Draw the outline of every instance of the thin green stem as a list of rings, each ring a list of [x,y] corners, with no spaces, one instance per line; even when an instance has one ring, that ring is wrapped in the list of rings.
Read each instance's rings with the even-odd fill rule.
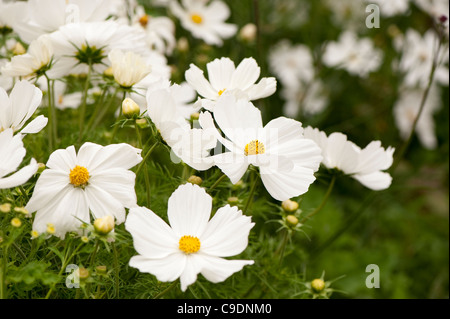
[[[83,91],[83,101],[80,108],[79,121],[79,136],[78,143],[81,144],[83,138],[84,128],[86,109],[87,105],[88,89],[89,89],[92,70],[92,63],[89,59],[88,67],[88,71]]]
[[[147,200],[147,206],[149,207],[151,200],[150,183],[150,179],[149,179],[147,163],[145,161],[144,164],[143,163],[145,169],[144,176],[146,188]],[[141,135],[140,128],[137,126],[139,125],[135,125],[136,134],[138,138],[139,147],[142,149],[143,149],[142,137]]]
[[[47,126],[48,132],[48,139],[50,152],[53,152],[54,148],[55,139],[54,134],[54,103],[53,105],[54,100],[53,95],[54,95],[52,81],[45,74],[45,76],[47,80],[47,91],[48,97],[47,95],[48,103],[48,128]]]
[[[154,299],[159,299],[171,290],[176,286],[177,286],[178,282],[178,281],[176,280],[172,282],[170,286],[169,286],[161,292],[156,295],[156,296],[152,298]]]
[[[243,214],[245,214],[249,208],[251,203],[253,202],[253,198],[256,187],[259,179],[257,174],[258,173],[254,172],[252,174],[252,184],[251,188],[250,193],[245,206],[243,210]]]
[[[119,298],[119,269],[118,254],[117,250],[113,241],[112,245],[114,262],[114,266],[115,282],[115,288],[116,298]]]
[[[112,143],[113,142],[118,130],[119,126],[117,123],[114,126],[113,131],[110,142]],[[116,121],[119,120],[122,116],[122,108],[120,105],[119,110],[119,115]],[[127,92],[128,91],[124,91],[122,101],[125,100]]]
[[[313,216],[319,212],[325,205],[331,193],[335,183],[336,177],[336,175],[333,175],[329,185],[326,193],[320,205],[311,213],[303,218],[300,222],[301,223],[303,223],[310,219]]]
[[[283,235],[280,246],[279,247],[275,253],[275,255],[279,255],[279,267],[281,266],[287,244],[289,240],[289,232],[286,228],[285,230],[284,228]]]
[[[135,173],[137,177],[138,176],[140,171],[146,162],[146,161],[152,153],[154,149],[155,149],[158,144],[158,142],[155,142],[151,148],[147,152],[143,158]]]
[[[6,276],[8,257],[7,259],[8,250],[8,246],[6,245],[2,248],[3,251],[0,268],[0,299],[5,299],[7,298],[6,285]]]
[[[216,188],[227,176],[226,174],[222,174],[222,176],[217,179],[214,184],[210,187],[208,191],[210,192]]]
[[[114,92],[109,100],[107,105],[101,109],[100,113],[94,118],[95,117],[91,117],[90,124],[88,127],[87,131],[88,131],[93,128],[97,127],[97,126],[101,121],[107,112],[110,108],[113,103],[116,99],[119,89],[120,88],[116,87]],[[105,88],[105,92],[107,89],[108,88]]]

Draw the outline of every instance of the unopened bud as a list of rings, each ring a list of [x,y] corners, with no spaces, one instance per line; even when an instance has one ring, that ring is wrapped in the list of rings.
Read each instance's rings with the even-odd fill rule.
[[[193,113],[190,115],[190,118],[192,121],[200,119],[199,118],[200,114],[197,112]]]
[[[50,234],[54,234],[55,232],[55,228],[53,224],[52,223],[48,223],[47,225],[46,232]]]
[[[44,163],[38,163],[38,168],[37,173],[41,173],[45,170],[46,166]]]
[[[139,115],[140,113],[140,108],[138,104],[133,100],[130,98],[125,98],[122,103],[122,109],[123,115],[129,118],[131,118],[135,115]]]
[[[294,212],[299,208],[299,204],[297,202],[290,200],[284,200],[281,205],[284,210],[288,212]]]
[[[0,212],[5,213],[9,213],[11,210],[11,204],[9,203],[5,203],[1,205],[0,206]]]
[[[18,218],[16,217],[11,220],[11,225],[14,227],[19,228],[22,224],[21,220]]]
[[[20,42],[17,42],[12,50],[13,54],[16,55],[21,55],[26,53],[26,50]]]
[[[82,242],[87,243],[89,242],[89,238],[86,236],[82,236],[81,239]]]
[[[187,39],[188,38],[182,37],[177,41],[177,47],[179,51],[183,52],[187,52],[189,49],[189,43]]]
[[[240,198],[236,197],[232,196],[234,197],[229,197],[227,200],[228,204],[233,205],[231,206],[236,205],[239,203],[239,199]]]
[[[325,287],[325,282],[321,279],[314,279],[311,283],[311,287],[315,292],[320,293]]]
[[[107,272],[107,267],[103,265],[100,265],[96,267],[96,272],[101,275],[105,275]]]
[[[143,119],[136,119],[135,123],[138,127],[142,129],[148,127],[148,123],[147,120],[142,118]]]
[[[113,68],[111,66],[107,68],[103,73],[104,75],[108,77],[112,77],[114,76],[113,72]]]
[[[257,29],[256,25],[252,23],[248,23],[242,27],[239,33],[240,38],[245,41],[251,42],[255,40],[257,33]]]
[[[288,215],[286,218],[286,223],[287,221],[288,225],[295,227],[299,222],[298,218],[296,216],[292,215]]]
[[[32,230],[30,234],[31,234],[31,238],[34,239],[38,237],[39,237],[39,232],[35,230]]]
[[[192,184],[199,185],[201,185],[203,181],[201,177],[193,175],[189,177],[187,181]]]
[[[15,212],[23,215],[27,217],[31,217],[30,213],[28,211],[25,207],[15,207],[14,210]]]
[[[111,232],[114,228],[115,223],[114,222],[114,217],[110,215],[106,215],[106,216],[99,218],[97,218],[94,222],[94,228],[97,233],[101,235],[106,235]]]
[[[88,277],[89,279],[90,274],[89,270],[83,267],[82,267],[78,269],[79,275],[80,280],[83,281],[87,279]]]

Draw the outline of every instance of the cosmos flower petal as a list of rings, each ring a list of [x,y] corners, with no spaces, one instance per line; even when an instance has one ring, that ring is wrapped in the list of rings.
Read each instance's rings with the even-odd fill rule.
[[[248,238],[250,230],[255,224],[251,222],[251,218],[243,215],[241,211],[235,206],[226,205],[226,206],[219,208],[209,223],[201,238],[201,252],[212,256],[225,257],[233,256],[241,253],[248,246]]]
[[[222,282],[235,273],[243,269],[244,266],[254,264],[254,260],[229,260],[217,257],[211,256],[205,256],[203,259],[203,267],[201,273],[206,279],[214,283]]]
[[[197,279],[198,274],[200,273],[203,267],[203,260],[204,260],[200,255],[196,254],[192,254],[186,258],[186,262],[185,267],[180,277],[181,290],[186,292],[187,287],[195,282]]]
[[[242,177],[245,173],[250,163],[247,162],[244,154],[240,155],[236,153],[232,152],[226,152],[226,153],[215,155],[213,157],[215,165],[220,168],[223,173],[228,176],[228,177],[233,184],[236,184]]]
[[[188,183],[177,188],[170,197],[168,203],[168,216],[169,222],[173,230],[180,238],[185,235],[189,235],[197,237],[201,235],[206,227],[211,213],[212,205],[212,200],[211,196],[207,194],[205,190],[197,185]]]
[[[17,82],[14,87],[10,94],[11,106],[14,110],[15,115],[13,120],[12,125],[16,130],[20,129],[24,124],[32,115],[40,104],[42,99],[42,91],[38,88],[32,84],[24,80],[20,80],[22,81]]]
[[[86,197],[94,219],[103,217],[107,215],[113,215],[116,219],[116,224],[122,224],[125,220],[125,209],[118,199],[114,197],[108,192],[93,184],[86,186],[85,191]]]
[[[46,126],[48,122],[48,118],[42,115],[40,115],[26,125],[21,131],[22,134],[34,134],[39,132]]]
[[[51,169],[56,169],[69,173],[71,169],[73,169],[76,165],[76,160],[77,156],[74,146],[70,146],[65,149],[60,149],[53,152],[50,156],[47,162],[46,166]]]
[[[254,58],[244,58],[240,63],[236,69],[231,80],[233,87],[238,88],[244,91],[251,87],[256,82],[259,77],[260,73],[260,68],[256,62]]]
[[[164,258],[175,252],[179,252],[178,245],[179,238],[174,233],[167,223],[150,210],[144,207],[134,207],[136,208],[131,208],[126,220],[125,225],[127,231],[133,234],[133,241],[134,247],[139,254],[146,258],[155,259]]]
[[[102,147],[97,153],[97,157],[93,160],[91,162],[90,170],[93,172],[100,169],[103,170],[111,168],[120,168],[129,169],[136,165],[142,161],[141,152],[143,150],[135,148],[128,144],[124,143],[118,144],[113,144]]]
[[[358,174],[352,175],[352,177],[359,181],[362,185],[366,186],[366,187],[376,191],[381,190],[387,189],[391,185],[392,179],[391,175],[390,174],[385,172],[375,171],[375,172],[367,174]]]
[[[189,69],[185,73],[185,77],[188,84],[192,87],[202,96],[209,99],[214,99],[217,97],[218,93],[211,85],[206,79],[203,73],[203,71],[193,64],[191,64]]]
[[[226,57],[221,57],[223,58],[213,60],[213,61],[208,63],[207,66],[209,81],[211,85],[216,91],[216,96],[220,90],[226,90],[228,85],[231,81],[235,71],[235,67],[234,62],[230,59]]]
[[[35,159],[30,160],[30,164],[22,168],[18,171],[12,175],[9,176],[5,178],[0,178],[0,189],[10,188],[18,186],[23,184],[29,180],[36,172],[38,168],[38,165]]]
[[[141,272],[154,274],[158,280],[164,282],[170,282],[175,280],[180,277],[185,268],[186,262],[186,255],[175,253],[170,255],[165,258],[152,259],[144,256],[139,255],[131,257],[130,261],[129,263],[131,267],[137,268]]]

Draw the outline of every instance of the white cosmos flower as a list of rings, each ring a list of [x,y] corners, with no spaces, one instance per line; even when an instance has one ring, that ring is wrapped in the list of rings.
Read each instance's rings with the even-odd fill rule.
[[[428,30],[423,36],[417,31],[412,29],[408,29],[405,36],[403,44],[401,48],[402,54],[399,64],[399,70],[405,74],[404,85],[411,87],[418,86],[425,88],[429,81],[428,74],[430,73],[433,61],[438,54],[437,61],[442,61],[442,63],[438,64],[434,74],[435,78],[435,81],[443,85],[448,85],[449,81],[449,68],[444,64],[448,63],[449,57],[449,50],[442,50],[442,52],[436,52],[437,50],[438,39],[434,30]]]
[[[5,0],[0,0],[0,29],[5,28],[12,29],[15,21],[20,18],[27,4],[23,2],[13,2]]]
[[[348,73],[362,77],[366,77],[371,72],[378,70],[382,62],[383,56],[383,52],[374,46],[373,41],[369,38],[361,38],[359,39],[355,33],[351,31],[345,31],[340,36],[338,41],[333,41],[327,44],[322,59],[324,64],[329,67],[334,67],[346,70]]]
[[[109,215],[115,216],[117,225],[125,221],[125,208],[135,207],[137,199],[134,188],[135,184],[135,173],[128,170],[142,161],[141,150],[126,144],[112,144],[104,147],[100,145],[88,142],[82,145],[77,154],[74,146],[57,150],[51,154],[46,165],[47,169],[42,172],[37,182],[31,198],[25,208],[31,213],[36,212],[33,229],[41,233],[46,231],[47,224],[52,223],[55,228],[55,235],[63,238],[68,231],[79,231],[80,224],[90,222],[90,210],[94,219]]]
[[[48,35],[41,35],[37,40],[32,41],[28,49],[27,53],[21,55],[17,55],[12,58],[11,61],[1,68],[1,72],[5,75],[13,77],[23,77],[28,78],[42,75],[41,72],[45,72],[50,66],[53,56],[53,49],[51,41]]]
[[[151,66],[147,64],[143,58],[139,55],[131,51],[124,52],[118,49],[114,49],[109,53],[108,57],[111,62],[112,71],[115,81],[121,86],[127,88],[131,87],[142,80],[146,76],[151,72]]]
[[[187,164],[197,170],[204,170],[208,169],[214,165],[212,158],[209,155],[209,151],[216,146],[217,141],[211,133],[198,128],[192,128],[185,116],[187,106],[179,102],[181,100],[176,96],[184,91],[178,84],[174,84],[169,87],[153,90],[149,90],[147,94],[147,114],[158,129],[164,141],[170,146],[176,157],[180,158]],[[178,158],[172,158],[175,162]]]
[[[232,260],[223,258],[234,256],[243,252],[248,244],[248,236],[251,229],[254,225],[251,221],[251,217],[245,216],[238,208],[227,205],[218,209],[211,219],[212,197],[197,185],[188,183],[177,188],[169,198],[167,215],[169,220],[170,226],[153,212],[144,207],[132,208],[125,223],[126,229],[132,234],[134,246],[138,254],[130,259],[129,265],[141,271],[155,275],[159,281],[169,282],[180,278],[181,290],[185,291],[187,287],[196,281],[198,274],[202,274],[206,279],[214,283],[222,282],[234,273],[240,271],[244,266],[253,264],[253,260]]]
[[[200,123],[203,128],[216,133],[216,137],[228,151],[224,153],[213,156],[214,162],[230,179],[233,184],[237,183],[244,174],[250,164],[259,167],[262,182],[269,193],[276,199],[282,201],[302,194],[306,192],[315,179],[314,172],[318,170],[322,158],[320,148],[312,141],[303,137],[303,128],[300,122],[283,117],[276,118],[263,127],[261,112],[252,103],[242,99],[237,100],[231,95],[227,95],[218,100],[214,110],[214,118],[220,129],[225,135],[226,139],[221,136],[215,128],[212,115],[208,112],[200,113]]]
[[[50,33],[58,30],[61,26],[72,23],[89,22],[104,21],[112,11],[110,0],[28,0],[22,7],[20,14],[15,20],[13,24],[14,31],[18,34],[23,42],[30,43],[41,35]]]
[[[409,4],[410,0],[367,0],[365,1],[369,4],[374,4],[378,5],[381,12],[383,16],[387,17],[391,17],[393,16],[402,14],[406,14],[409,8]]]
[[[418,114],[420,104],[423,94],[423,89],[413,88],[415,89],[405,89],[402,91],[398,100],[395,104],[393,111],[395,122],[400,134],[401,138],[405,140],[409,137],[414,122]],[[440,91],[438,86],[433,85],[430,90],[421,114],[416,126],[415,132],[419,140],[424,147],[428,149],[435,149],[437,146],[437,140],[435,130],[434,114],[441,106]]]
[[[61,27],[57,31],[50,34],[54,50],[55,58],[55,62],[52,68],[47,74],[52,78],[59,78],[71,74],[87,73],[89,60],[90,58],[94,71],[101,73],[107,68],[105,59],[113,49],[119,49],[123,51],[132,51],[143,56],[150,51],[145,40],[145,33],[137,28],[121,24],[117,22],[108,20],[101,22],[89,22],[68,24]]]
[[[321,112],[327,107],[328,100],[325,88],[320,80],[316,80],[309,83],[296,86],[284,86],[279,94],[285,101],[283,111],[285,115],[292,118],[296,118],[300,115],[310,116]]]
[[[150,47],[158,52],[162,54],[171,55],[176,45],[175,32],[175,24],[170,18],[162,16],[151,16],[146,13],[144,7],[138,6],[136,9],[134,14],[131,19],[134,26],[138,26],[144,29],[147,35],[147,40]]]
[[[393,154],[395,149],[391,147],[384,149],[381,145],[381,141],[373,141],[367,145],[363,150],[352,142],[348,140],[346,135],[338,132],[333,133],[328,136],[322,131],[308,126],[304,131],[305,137],[312,140],[317,143],[322,150],[323,159],[321,164],[330,169],[337,169],[357,180],[366,187],[375,190],[382,190],[387,188],[391,185],[392,178],[389,173],[382,171],[387,169],[393,164]]]
[[[229,38],[236,34],[238,28],[235,24],[225,23],[225,20],[229,18],[230,14],[230,8],[223,2],[218,0],[214,0],[210,2],[203,0],[181,0],[182,6],[176,0],[170,2],[170,10],[180,21],[181,25],[187,30],[191,32],[194,37],[201,39],[207,43],[207,44],[221,46],[223,43],[223,39]]]
[[[31,134],[39,132],[46,126],[48,119],[42,115],[40,115],[23,127],[35,112],[42,100],[42,91],[32,84],[24,80],[16,82],[9,96],[5,90],[0,87],[0,131],[8,128],[12,128],[14,132],[20,131],[23,134]]]
[[[244,58],[236,68],[233,61],[226,57],[214,60],[206,64],[209,81],[205,78],[202,70],[193,64],[191,64],[189,69],[185,73],[186,81],[204,98],[201,102],[202,107],[213,111],[214,103],[224,92],[247,98],[249,100],[255,100],[272,95],[276,90],[276,79],[273,77],[265,77],[256,83],[260,75],[260,68],[254,58]]]
[[[35,159],[31,159],[30,164],[22,168],[16,172],[22,161],[26,153],[26,149],[24,148],[22,140],[23,136],[20,134],[13,135],[13,130],[9,128],[0,132],[0,189],[12,188],[23,184],[31,178],[36,172],[38,168],[38,165]]]

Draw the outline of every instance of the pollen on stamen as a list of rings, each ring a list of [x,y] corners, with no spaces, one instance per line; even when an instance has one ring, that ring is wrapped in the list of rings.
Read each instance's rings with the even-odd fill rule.
[[[200,24],[204,21],[203,20],[202,16],[201,16],[197,14],[193,14],[191,15],[191,19],[194,23],[199,24]]]
[[[70,180],[70,184],[74,185],[74,187],[83,187],[87,185],[90,177],[88,170],[84,167],[76,165],[73,169],[71,169],[69,176]]]
[[[200,244],[200,240],[196,237],[188,235],[184,235],[179,241],[179,249],[185,253],[188,254],[194,253],[199,251],[201,245]]]
[[[257,140],[253,140],[245,146],[244,153],[246,156],[251,155],[265,154],[265,145]]]
[[[218,93],[219,96],[221,96],[224,92],[226,89],[222,89],[224,90],[220,90]]]

